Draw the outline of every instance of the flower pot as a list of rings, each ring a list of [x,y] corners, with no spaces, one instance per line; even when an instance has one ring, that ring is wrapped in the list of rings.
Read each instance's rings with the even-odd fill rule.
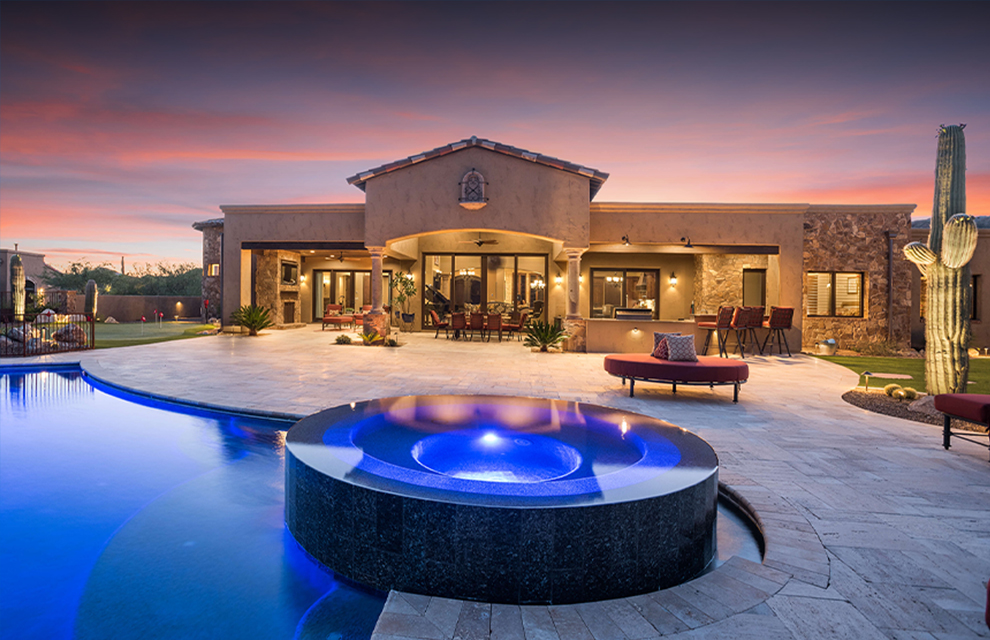
[[[410,323],[414,322],[415,317],[415,313],[402,313],[401,315],[402,321],[406,323]]]

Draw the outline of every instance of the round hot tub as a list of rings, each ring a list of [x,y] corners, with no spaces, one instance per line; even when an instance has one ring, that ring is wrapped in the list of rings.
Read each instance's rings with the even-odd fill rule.
[[[309,416],[296,424],[286,436],[286,523],[298,543],[317,560],[340,574],[377,588],[503,603],[569,603],[621,597],[673,586],[700,573],[714,556],[717,497],[717,456],[708,444],[690,432],[654,418],[593,405],[542,399],[495,396],[406,396],[345,405]]]

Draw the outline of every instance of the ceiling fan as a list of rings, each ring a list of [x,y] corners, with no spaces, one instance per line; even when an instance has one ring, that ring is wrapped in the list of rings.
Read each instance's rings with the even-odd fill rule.
[[[498,245],[499,241],[494,239],[490,239],[486,240],[481,238],[481,234],[479,232],[479,238],[476,240],[462,240],[458,243],[471,243],[475,244],[479,248],[487,244]]]

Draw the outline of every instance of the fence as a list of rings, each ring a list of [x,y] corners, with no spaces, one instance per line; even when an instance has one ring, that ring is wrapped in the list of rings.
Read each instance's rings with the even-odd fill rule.
[[[95,347],[95,323],[92,318],[81,314],[70,314],[39,313],[41,314],[25,314],[22,318],[6,317],[0,322],[0,356],[26,357],[90,349]]]
[[[30,291],[26,291],[26,304],[25,311],[30,312],[39,312],[45,309],[51,309],[57,313],[64,314],[69,313],[69,302],[70,292],[61,290],[46,290],[41,293]],[[9,291],[0,292],[0,319],[7,321],[12,320],[14,310],[13,293]]]

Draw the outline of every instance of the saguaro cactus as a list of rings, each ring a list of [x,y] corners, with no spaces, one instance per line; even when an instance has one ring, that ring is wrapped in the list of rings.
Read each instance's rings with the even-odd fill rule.
[[[26,307],[26,283],[23,265],[21,257],[16,254],[10,259],[10,279],[12,291],[14,314],[15,319],[23,321]]]
[[[86,284],[85,290],[84,314],[95,320],[97,311],[98,288],[95,280],[90,279]]]
[[[969,364],[967,349],[971,334],[970,318],[972,307],[971,276],[969,262],[975,251],[978,233],[974,218],[965,214],[965,142],[963,132],[964,125],[941,125],[939,135],[934,200],[928,245],[914,241],[904,248],[905,256],[917,265],[925,281],[927,304],[925,315],[927,391],[931,394],[966,392]]]

